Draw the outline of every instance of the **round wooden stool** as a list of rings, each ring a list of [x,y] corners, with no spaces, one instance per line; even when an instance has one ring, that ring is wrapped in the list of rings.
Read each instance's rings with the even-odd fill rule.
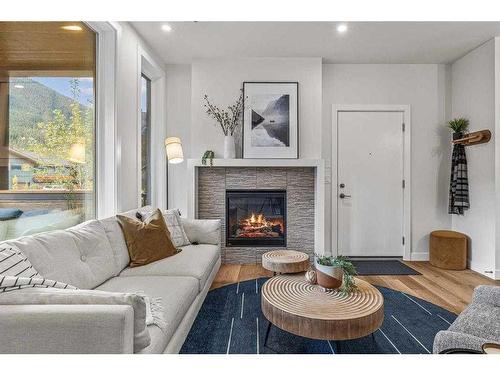
[[[468,238],[465,234],[453,231],[445,230],[437,230],[430,233],[429,250],[429,256],[430,264],[436,267],[453,270],[462,270],[466,269],[467,265]]]
[[[262,255],[262,267],[275,273],[297,273],[307,271],[310,266],[309,255],[302,252],[291,250],[276,250],[267,252]]]

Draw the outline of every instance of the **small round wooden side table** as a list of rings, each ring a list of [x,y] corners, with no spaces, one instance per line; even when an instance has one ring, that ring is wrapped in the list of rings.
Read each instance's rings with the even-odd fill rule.
[[[467,265],[468,238],[465,234],[448,230],[438,230],[430,233],[429,248],[429,260],[431,265],[444,269],[457,270],[462,270],[466,269]]]
[[[267,280],[262,287],[261,309],[264,315],[270,323],[267,328],[264,346],[266,346],[271,324],[296,335],[313,339],[332,340],[339,351],[338,341],[354,339],[370,335],[381,326],[384,318],[384,300],[382,294],[374,287],[367,282],[356,278],[357,290],[346,295],[338,291],[325,291],[318,285],[312,285],[307,282],[302,275],[280,275]]]
[[[267,252],[262,255],[262,267],[275,273],[297,273],[306,271],[310,268],[309,255],[305,253],[293,250],[276,250]]]

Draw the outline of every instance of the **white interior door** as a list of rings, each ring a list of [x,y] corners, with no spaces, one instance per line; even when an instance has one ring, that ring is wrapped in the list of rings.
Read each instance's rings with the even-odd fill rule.
[[[403,256],[404,251],[403,240],[404,216],[403,212],[404,202],[403,188],[404,144],[404,134],[403,130],[404,112],[387,111],[338,111],[337,116],[338,167],[337,194],[338,254],[350,256]]]

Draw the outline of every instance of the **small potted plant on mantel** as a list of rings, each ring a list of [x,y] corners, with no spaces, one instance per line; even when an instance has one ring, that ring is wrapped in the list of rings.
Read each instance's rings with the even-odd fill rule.
[[[469,120],[465,118],[461,117],[463,118],[456,118],[448,122],[447,127],[451,129],[453,132],[453,140],[456,140],[462,138],[467,130],[469,125]]]
[[[349,261],[347,257],[341,255],[337,256],[315,255],[315,261],[316,277],[318,285],[319,285],[326,289],[340,289],[341,292],[346,293],[352,292],[356,287],[354,276],[356,276],[357,272],[353,264]]]

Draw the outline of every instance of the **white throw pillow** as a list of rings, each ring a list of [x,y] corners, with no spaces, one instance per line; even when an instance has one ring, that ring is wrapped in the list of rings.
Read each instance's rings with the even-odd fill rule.
[[[171,209],[167,210],[163,210],[163,215],[169,231],[170,232],[171,240],[175,247],[187,246],[191,244],[182,224],[180,214],[178,209]],[[144,206],[137,210],[135,217],[143,221],[147,220],[147,217],[152,214],[156,210],[151,206]]]
[[[171,240],[174,246],[178,247],[190,245],[190,241],[186,234],[181,222],[179,211],[176,209],[171,209],[163,212],[164,217],[169,231],[171,236]]]
[[[18,249],[11,246],[0,246],[0,275],[6,276],[25,277],[30,278],[39,276],[39,274],[34,268],[30,262],[25,255],[21,253]]]
[[[213,219],[195,220],[191,219],[181,218],[181,222],[186,234],[191,242],[196,242],[200,244],[206,244],[219,245],[221,242],[221,221],[218,219]]]

